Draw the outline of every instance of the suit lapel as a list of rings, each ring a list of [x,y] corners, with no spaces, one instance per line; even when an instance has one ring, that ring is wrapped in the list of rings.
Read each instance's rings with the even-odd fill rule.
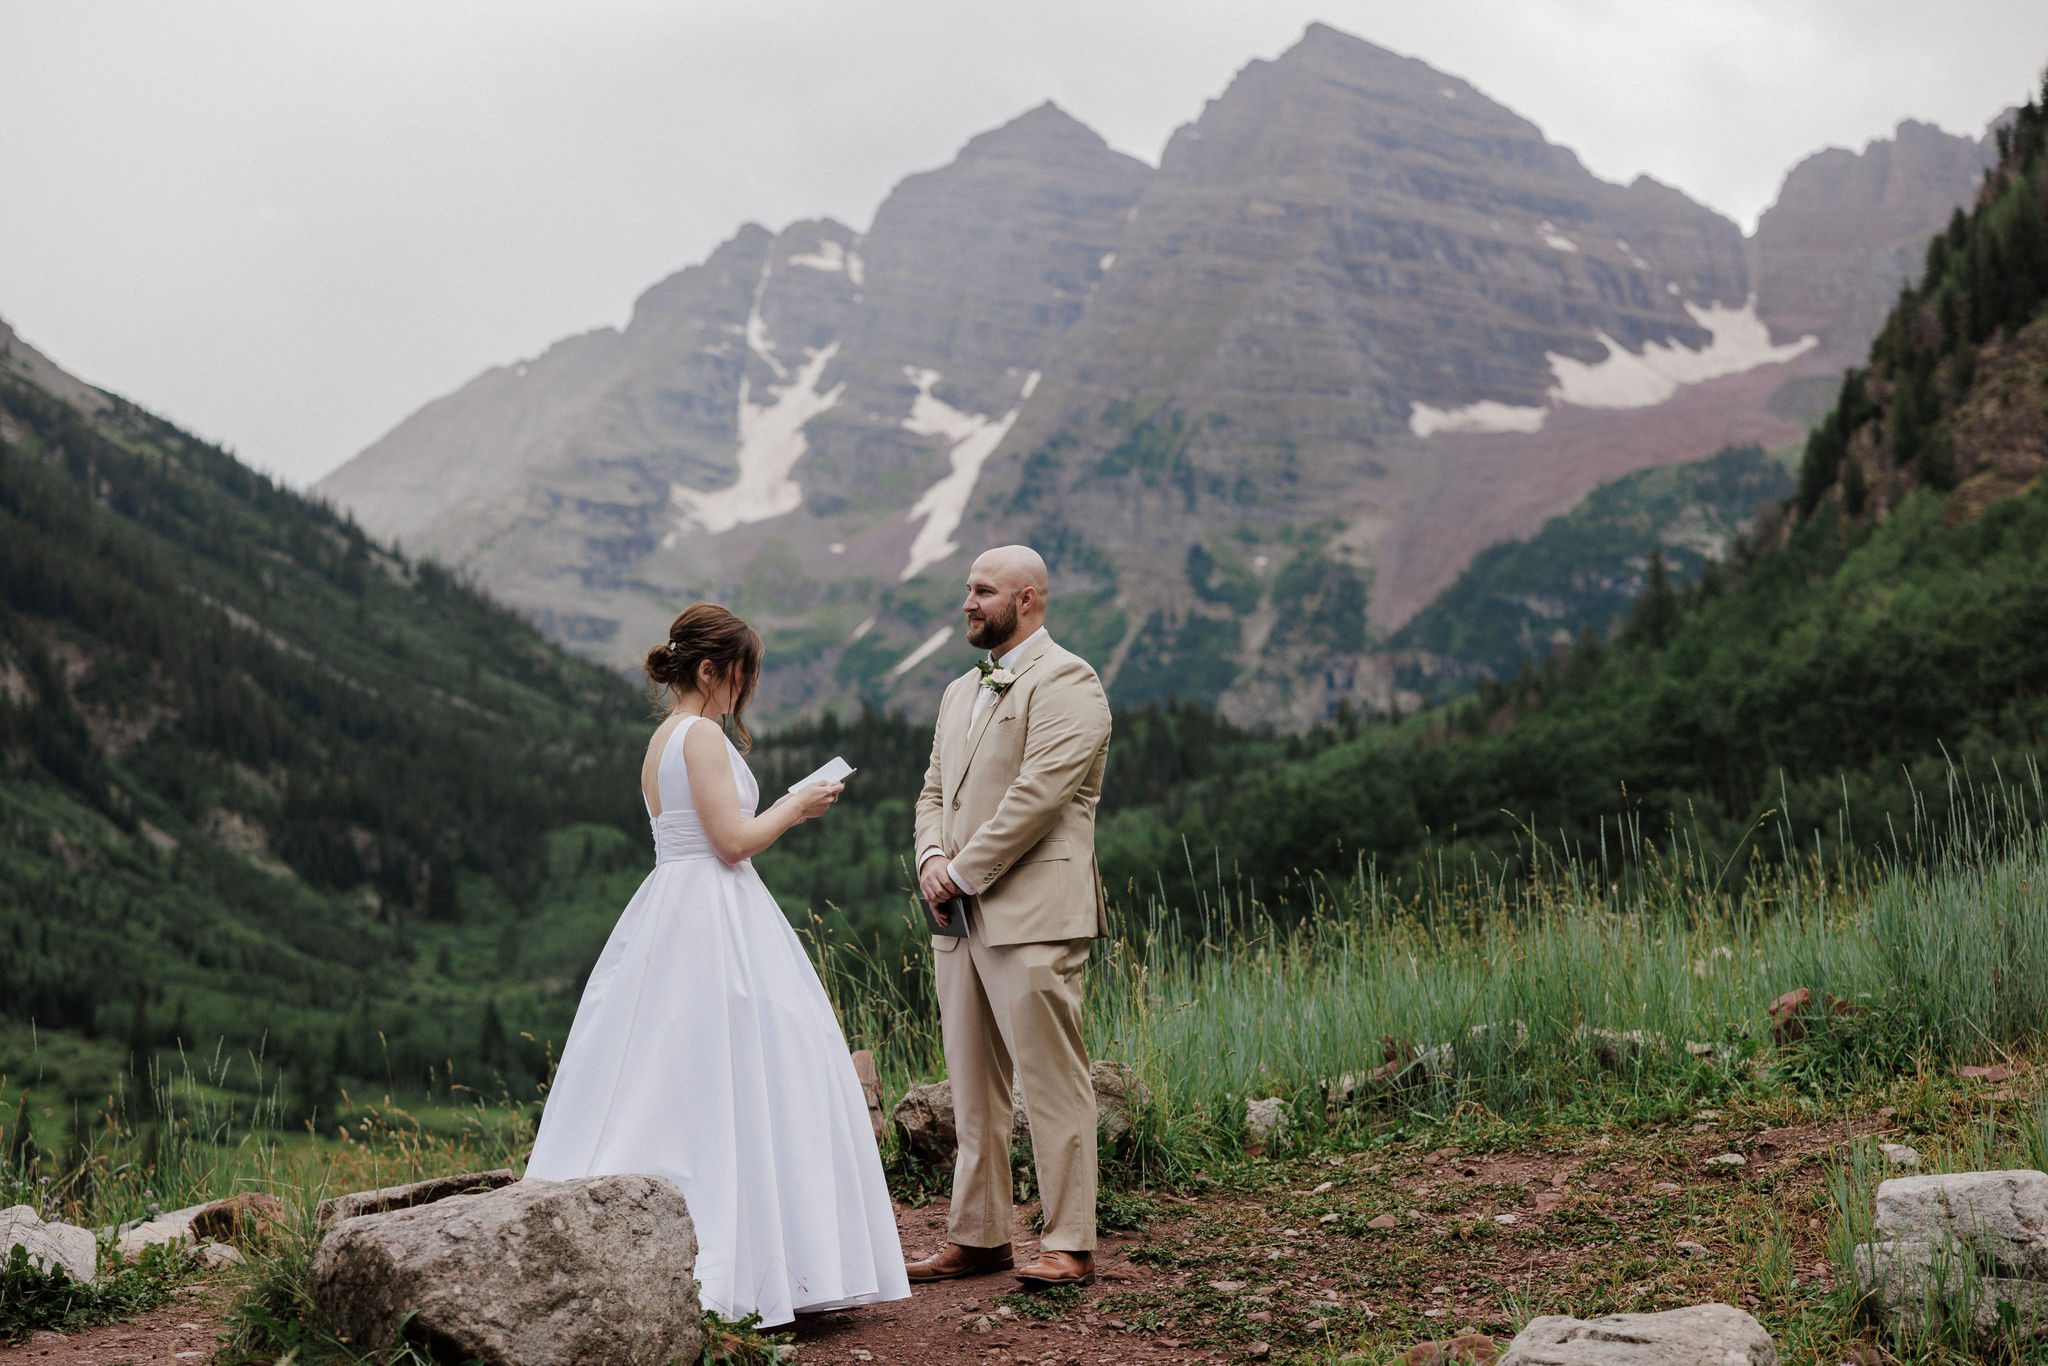
[[[1004,694],[993,696],[977,722],[973,720],[967,739],[967,747],[958,771],[963,779],[981,741],[1009,695],[1007,689]],[[1042,636],[1026,652],[1011,671],[1014,677],[1013,685],[1048,652],[1052,642],[1049,636]],[[981,681],[976,678],[974,692],[979,692]],[[971,692],[969,702],[971,719],[973,696]]]

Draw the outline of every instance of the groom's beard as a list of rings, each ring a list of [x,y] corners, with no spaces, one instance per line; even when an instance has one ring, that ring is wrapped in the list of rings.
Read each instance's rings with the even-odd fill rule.
[[[1018,623],[1017,607],[1014,598],[1001,609],[985,609],[980,618],[970,618],[967,633],[968,643],[976,648],[988,649],[1007,641],[1015,633]]]

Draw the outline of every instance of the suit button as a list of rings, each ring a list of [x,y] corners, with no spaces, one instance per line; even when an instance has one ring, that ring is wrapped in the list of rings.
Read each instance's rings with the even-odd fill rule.
[[[1004,862],[998,861],[993,866],[994,870],[999,872],[1005,867]]]
[[[960,799],[956,796],[952,802],[952,808],[956,810],[960,809]]]

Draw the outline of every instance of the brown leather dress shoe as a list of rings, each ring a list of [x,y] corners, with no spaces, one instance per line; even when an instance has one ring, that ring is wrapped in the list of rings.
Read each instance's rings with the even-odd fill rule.
[[[913,1283],[931,1282],[986,1274],[1011,1268],[1015,1264],[1010,1244],[987,1249],[948,1242],[938,1253],[920,1260],[906,1263],[906,1277]]]
[[[1027,1287],[1037,1289],[1064,1286],[1086,1286],[1094,1283],[1095,1277],[1092,1262],[1092,1253],[1083,1251],[1042,1250],[1037,1260],[1016,1271],[1017,1279]]]

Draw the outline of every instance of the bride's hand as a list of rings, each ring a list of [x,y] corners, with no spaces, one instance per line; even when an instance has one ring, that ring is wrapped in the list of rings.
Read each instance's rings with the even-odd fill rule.
[[[810,820],[822,815],[837,799],[844,790],[844,783],[819,782],[808,785],[784,798],[796,807],[798,821]]]

